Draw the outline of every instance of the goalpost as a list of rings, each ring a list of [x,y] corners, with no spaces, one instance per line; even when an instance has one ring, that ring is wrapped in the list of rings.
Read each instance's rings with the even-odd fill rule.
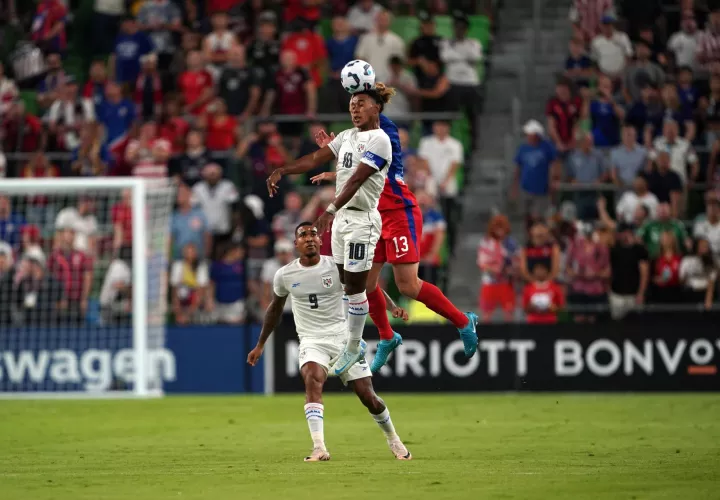
[[[150,397],[163,395],[163,383],[175,377],[174,357],[165,347],[165,326],[167,310],[167,276],[170,253],[170,224],[174,201],[174,187],[167,181],[149,181],[137,178],[0,179],[0,398],[32,397]]]

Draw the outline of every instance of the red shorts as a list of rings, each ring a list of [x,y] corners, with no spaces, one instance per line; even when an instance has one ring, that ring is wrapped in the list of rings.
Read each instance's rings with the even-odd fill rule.
[[[511,283],[503,283],[499,284],[483,284],[480,295],[480,310],[485,313],[489,314],[499,308],[506,312],[512,312],[515,308],[515,293]]]
[[[380,212],[382,219],[382,232],[375,251],[373,262],[378,263],[402,264],[407,263],[418,263],[420,259],[419,245],[422,237],[422,213],[418,206]]]

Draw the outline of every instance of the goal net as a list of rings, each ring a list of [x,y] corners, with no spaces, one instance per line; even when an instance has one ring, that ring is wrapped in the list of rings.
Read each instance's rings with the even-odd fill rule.
[[[0,180],[0,397],[78,397],[149,396],[162,394],[163,382],[174,378],[174,357],[164,348],[167,301],[167,276],[170,223],[175,191],[170,184],[133,178]]]

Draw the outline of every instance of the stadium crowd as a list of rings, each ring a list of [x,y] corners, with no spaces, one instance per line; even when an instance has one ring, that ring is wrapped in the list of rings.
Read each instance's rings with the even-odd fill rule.
[[[463,111],[474,131],[480,97],[477,67],[482,58],[482,45],[467,35],[475,2],[432,2],[418,14],[421,35],[408,44],[391,30],[393,17],[389,8],[416,13],[413,2],[392,2],[384,7],[373,0],[344,1],[210,0],[201,1],[151,0],[92,0],[92,15],[82,24],[76,14],[89,0],[2,2],[2,32],[9,46],[12,32],[18,34],[0,67],[0,175],[10,178],[129,176],[169,180],[177,185],[177,199],[171,219],[170,305],[176,323],[241,323],[268,304],[273,273],[293,256],[293,229],[300,220],[316,218],[333,197],[334,187],[312,187],[310,176],[282,181],[281,197],[269,198],[265,185],[266,176],[293,159],[316,150],[315,133],[334,124],[318,121],[318,113],[346,113],[349,97],[339,84],[339,71],[355,57],[370,61],[381,79],[399,91],[387,113],[400,122],[407,182],[417,196],[425,216],[422,245],[422,272],[437,277],[448,232],[452,241],[457,213],[458,173],[468,152],[450,132],[450,122],[423,120],[420,134],[414,133],[407,113]],[[100,196],[61,197],[44,195],[0,197],[0,325],[59,321],[125,322],[130,320],[132,219],[131,203],[127,192],[112,199]],[[465,9],[452,12],[453,36],[448,39],[435,34],[434,15],[448,15],[451,6]],[[332,18],[326,37],[320,28],[322,18]]]
[[[522,307],[530,322],[558,322],[558,313],[568,302],[568,317],[577,321],[595,321],[609,310],[614,320],[651,303],[664,310],[711,309],[717,302],[717,272],[720,259],[720,172],[717,168],[720,138],[720,3],[711,1],[609,0],[574,0],[570,14],[572,33],[564,68],[560,71],[554,93],[547,101],[545,119],[532,119],[523,126],[524,139],[515,154],[515,175],[511,196],[519,200],[527,225],[527,237],[513,240],[505,217],[494,218],[480,247],[478,261],[484,280],[480,301],[486,317],[499,308],[510,318],[515,310],[514,283],[524,283]]]

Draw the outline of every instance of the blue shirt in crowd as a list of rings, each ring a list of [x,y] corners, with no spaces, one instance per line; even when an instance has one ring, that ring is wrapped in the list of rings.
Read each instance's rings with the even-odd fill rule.
[[[592,121],[592,131],[595,145],[598,147],[617,146],[620,142],[620,122],[616,115],[612,104],[598,100],[593,100],[590,104],[590,113]]]
[[[565,69],[568,70],[580,69],[583,70],[588,69],[592,67],[592,62],[590,58],[585,55],[575,58],[571,55],[569,55],[566,60],[565,65]]]
[[[205,234],[209,228],[208,222],[202,210],[198,207],[194,207],[187,212],[177,211],[172,215],[171,230],[171,236],[173,244],[173,258],[177,259],[181,257],[183,248],[189,243],[194,244],[201,259],[205,257]]]
[[[631,150],[622,145],[612,150],[610,157],[611,166],[617,170],[617,175],[620,181],[625,185],[631,185],[636,176],[642,171],[645,166],[648,154],[645,147],[637,145]]]
[[[246,294],[245,285],[245,272],[243,260],[230,263],[220,261],[212,263],[210,278],[215,283],[215,298],[218,303],[223,304],[229,304],[245,299]]]
[[[557,153],[552,143],[546,140],[542,140],[536,145],[525,143],[518,148],[515,158],[515,162],[520,169],[520,183],[522,190],[528,193],[536,195],[544,195],[548,193],[549,189],[549,175],[551,164],[557,158]]]
[[[106,132],[106,143],[112,146],[113,143],[118,140],[123,140],[130,129],[135,119],[136,113],[136,107],[129,99],[122,99],[117,103],[113,103],[107,100],[103,101],[101,105],[96,108],[96,112],[97,120],[104,125]]]
[[[14,248],[20,243],[20,231],[26,222],[25,218],[21,214],[11,213],[7,219],[0,219],[0,241],[3,241],[9,244]]]
[[[596,182],[603,176],[606,171],[606,163],[604,155],[596,149],[592,149],[588,153],[578,149],[571,153],[568,159],[567,170],[568,168],[568,176],[572,179],[581,184],[588,184]]]
[[[326,39],[326,47],[329,58],[331,72],[339,71],[349,62],[354,59],[355,50],[358,43],[358,37],[353,35],[340,41],[333,38]]]
[[[678,85],[677,88],[679,99],[684,110],[692,112],[697,105],[699,98],[699,93],[697,89],[692,86],[688,88],[684,88]]]
[[[154,46],[152,40],[144,32],[138,32],[132,35],[121,33],[117,38],[115,44],[114,52],[116,56],[116,80],[120,83],[129,83],[134,85],[140,73],[140,58],[154,50]]]

